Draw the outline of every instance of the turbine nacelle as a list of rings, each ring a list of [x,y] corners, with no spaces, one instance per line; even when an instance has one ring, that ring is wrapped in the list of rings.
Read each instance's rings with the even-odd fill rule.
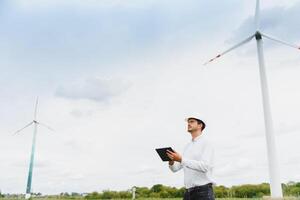
[[[261,40],[262,38],[262,34],[258,31],[256,31],[254,37],[255,35],[256,40]]]

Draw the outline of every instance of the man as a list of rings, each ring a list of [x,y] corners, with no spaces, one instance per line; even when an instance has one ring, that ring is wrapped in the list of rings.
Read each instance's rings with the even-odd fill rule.
[[[202,120],[194,116],[187,118],[187,131],[191,134],[192,140],[185,146],[184,151],[182,157],[179,153],[175,152],[168,151],[167,154],[171,161],[169,161],[169,168],[174,172],[184,169],[184,182],[186,190],[184,196],[184,200],[214,200],[214,197],[212,185],[213,181],[212,178],[212,174],[214,158],[214,150],[211,144],[207,139],[205,134],[202,132],[205,128],[205,124]]]

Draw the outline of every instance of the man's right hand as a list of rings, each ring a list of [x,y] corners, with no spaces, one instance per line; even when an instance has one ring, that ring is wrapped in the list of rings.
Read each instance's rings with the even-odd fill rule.
[[[168,149],[166,155],[167,153],[167,156],[172,160],[169,161],[169,165],[173,165],[174,163],[173,157],[172,157],[170,153],[171,153]]]

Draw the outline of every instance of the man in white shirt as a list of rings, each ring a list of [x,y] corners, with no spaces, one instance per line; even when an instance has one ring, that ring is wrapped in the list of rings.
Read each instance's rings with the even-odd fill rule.
[[[207,139],[206,135],[202,132],[206,126],[204,122],[200,119],[194,116],[187,118],[188,132],[192,135],[192,140],[185,146],[184,151],[182,157],[179,153],[175,152],[168,151],[167,154],[171,161],[169,161],[169,167],[171,171],[176,172],[182,169],[184,170],[184,182],[186,190],[184,196],[184,200],[214,200],[214,197],[212,185],[213,181],[212,179],[212,175],[214,160],[214,150],[212,145]]]

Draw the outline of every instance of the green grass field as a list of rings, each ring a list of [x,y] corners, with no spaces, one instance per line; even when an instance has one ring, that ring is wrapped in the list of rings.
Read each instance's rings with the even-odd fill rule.
[[[65,200],[80,199],[84,200],[84,198],[30,198],[33,200]],[[262,200],[265,198],[216,198],[216,200]],[[138,200],[182,200],[182,198],[138,198]],[[300,197],[286,197],[283,199],[288,200],[300,200]],[[2,200],[19,200],[22,198],[0,198]],[[112,200],[127,200],[125,199],[109,199]]]

